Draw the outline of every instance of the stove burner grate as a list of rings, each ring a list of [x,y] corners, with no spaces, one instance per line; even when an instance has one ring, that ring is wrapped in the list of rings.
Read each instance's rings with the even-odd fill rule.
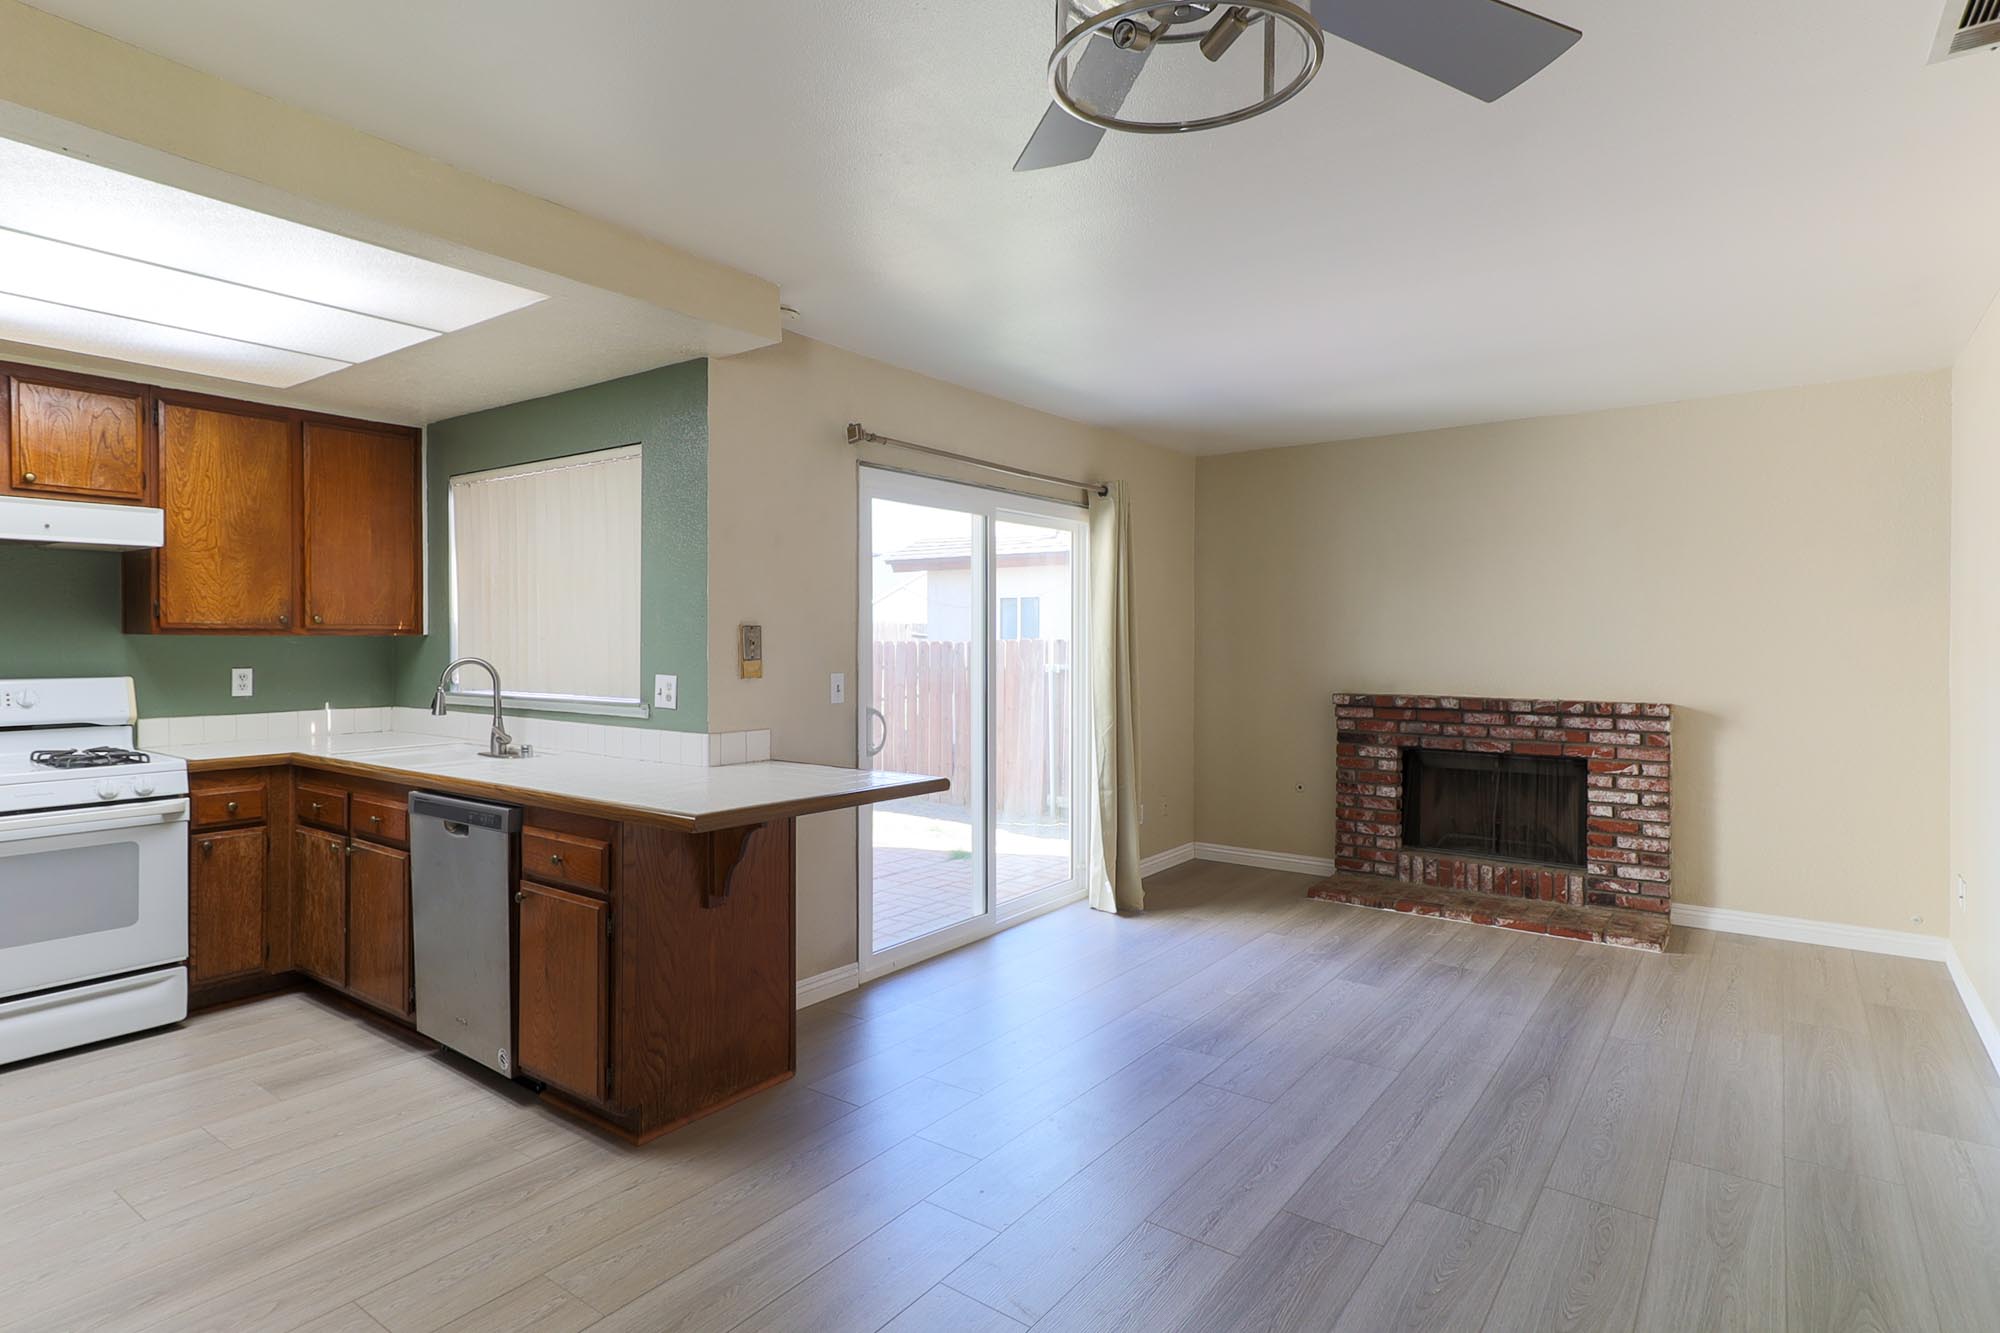
[[[151,763],[151,756],[139,751],[113,746],[101,746],[85,749],[38,750],[29,754],[30,762],[37,765],[59,769],[81,769]]]

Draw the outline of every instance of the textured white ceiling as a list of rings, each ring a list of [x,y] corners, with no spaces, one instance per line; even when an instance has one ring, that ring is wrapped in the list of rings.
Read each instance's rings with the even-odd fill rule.
[[[1233,130],[1179,138],[1111,137],[1091,163],[1023,176],[1008,170],[1039,113],[1052,10],[1043,0],[907,4],[785,0],[425,0],[180,0],[170,5],[44,0],[39,7],[477,172],[780,282],[807,335],[1044,409],[1200,450],[1307,441],[1939,367],[1948,363],[2000,286],[2000,187],[1992,132],[2000,123],[2000,58],[1984,55],[1926,68],[1942,0],[1541,0],[1534,6],[1585,31],[1578,47],[1511,97],[1489,107],[1337,42],[1318,81],[1289,107]]]

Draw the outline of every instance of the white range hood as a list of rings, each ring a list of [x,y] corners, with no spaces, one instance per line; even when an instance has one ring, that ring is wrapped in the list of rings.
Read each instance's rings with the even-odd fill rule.
[[[156,549],[164,544],[164,512],[157,508],[74,501],[59,501],[0,495],[0,541],[64,548],[114,550]]]

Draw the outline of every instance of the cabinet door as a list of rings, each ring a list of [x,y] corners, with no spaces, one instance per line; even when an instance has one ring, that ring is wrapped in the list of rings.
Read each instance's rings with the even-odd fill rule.
[[[300,970],[337,986],[346,986],[347,939],[347,854],[345,837],[302,828],[294,830],[295,960]]]
[[[609,1000],[608,905],[599,900],[523,881],[519,890],[519,950],[517,1063],[522,1071],[572,1094],[602,1103],[608,1091],[608,1006]]]
[[[99,391],[58,382],[44,382],[17,376],[12,380],[8,419],[8,483],[15,492],[115,503],[143,503],[149,494],[144,422],[144,395],[140,392]]]
[[[347,428],[308,422],[304,428],[305,627],[309,630],[382,633],[413,632],[418,628],[421,545],[420,454],[414,434]]]
[[[193,843],[190,872],[190,980],[199,983],[259,971],[265,964],[265,893],[267,878],[267,839],[262,827],[197,835]]]
[[[293,626],[296,574],[296,455],[294,428],[286,418],[216,410],[169,402],[160,407],[161,488],[166,540],[158,555],[156,622],[159,628],[286,632]]]
[[[349,854],[348,987],[356,995],[400,1015],[411,1013],[411,951],[408,853],[355,841]]]

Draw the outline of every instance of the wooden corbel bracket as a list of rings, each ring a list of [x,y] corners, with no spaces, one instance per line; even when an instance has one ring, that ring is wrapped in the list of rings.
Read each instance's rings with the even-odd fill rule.
[[[702,904],[705,909],[719,907],[728,899],[736,874],[755,839],[768,825],[760,823],[714,831],[708,838],[708,865],[703,884]]]

